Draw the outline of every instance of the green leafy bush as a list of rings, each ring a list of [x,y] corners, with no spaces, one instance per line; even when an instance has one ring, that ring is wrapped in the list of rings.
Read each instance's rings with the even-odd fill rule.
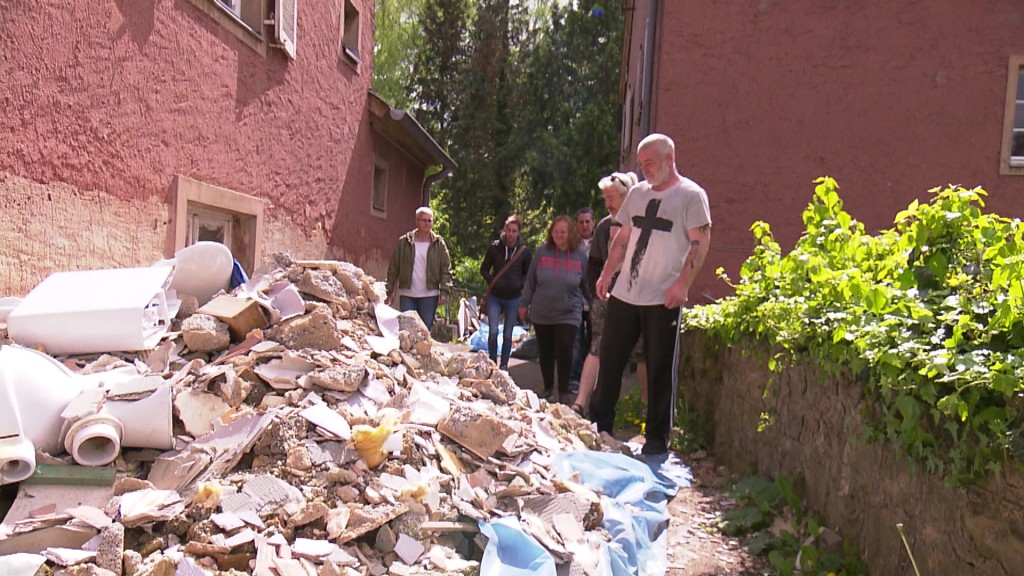
[[[813,361],[831,375],[845,374],[862,383],[868,407],[863,415],[870,424],[869,438],[896,443],[928,470],[945,476],[951,486],[980,481],[1024,453],[1022,408],[1024,367],[1024,273],[1021,221],[983,213],[985,190],[953,186],[929,191],[935,196],[930,203],[915,202],[896,215],[893,228],[871,235],[843,209],[836,182],[830,178],[817,179],[813,200],[802,215],[806,230],[792,251],[783,255],[766,222],[755,223],[751,229],[758,243],[752,256],[743,264],[733,297],[686,311],[684,326],[704,330],[729,345],[761,339],[773,350],[768,366],[776,371],[792,361]]]
[[[776,573],[783,576],[859,576],[867,573],[856,546],[830,529],[824,527],[819,519],[805,515],[801,498],[797,495],[793,480],[781,475],[773,481],[759,476],[747,476],[734,484],[731,490],[737,505],[720,516],[720,531],[729,536],[751,535],[747,547],[750,554],[767,557]]]

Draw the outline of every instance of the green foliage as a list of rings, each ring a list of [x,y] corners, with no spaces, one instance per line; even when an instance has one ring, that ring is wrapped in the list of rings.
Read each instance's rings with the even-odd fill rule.
[[[729,536],[753,535],[748,544],[748,549],[752,555],[766,555],[777,574],[784,576],[850,576],[867,574],[866,568],[860,559],[855,546],[822,525],[820,520],[805,515],[800,497],[796,493],[793,480],[781,476],[774,481],[757,476],[748,476],[735,483],[731,491],[738,505],[721,515],[720,531]]]
[[[953,186],[929,191],[935,196],[930,203],[915,202],[895,216],[894,227],[871,235],[844,210],[834,179],[818,178],[812,201],[802,215],[806,230],[790,253],[783,255],[765,222],[751,227],[758,244],[742,267],[734,296],[715,304],[697,307],[685,313],[685,326],[703,329],[732,345],[760,339],[776,352],[768,364],[777,371],[792,361],[812,361],[832,375],[846,375],[863,385],[870,438],[895,443],[929,471],[944,475],[951,486],[977,482],[1024,453],[1022,407],[1024,367],[1024,259],[1021,222],[983,213],[985,190]]]
[[[643,434],[646,418],[646,406],[641,397],[640,389],[634,389],[621,397],[616,408],[616,416],[614,424],[615,428],[621,430],[636,430]]]
[[[373,72],[373,90],[394,108],[408,109],[412,103],[408,87],[412,84],[413,66],[422,38],[419,22],[424,0],[375,0]]]
[[[597,180],[618,167],[621,114],[618,96],[625,0],[611,0],[601,16],[592,15],[591,8],[547,0],[525,3],[502,0],[421,0],[420,29],[408,93],[415,106],[414,115],[459,165],[453,175],[432,185],[438,208],[458,224],[445,235],[454,259],[482,255],[488,242],[497,236],[507,215],[517,213],[524,219],[524,236],[534,248],[554,215],[571,214],[584,205],[601,206]]]

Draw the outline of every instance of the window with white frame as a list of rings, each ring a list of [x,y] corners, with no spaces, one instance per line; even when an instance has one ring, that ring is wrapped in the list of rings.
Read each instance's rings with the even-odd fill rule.
[[[360,17],[359,12],[351,0],[345,0],[341,26],[341,55],[346,57],[357,63],[360,61],[359,41],[360,29]]]
[[[1003,139],[999,171],[1001,175],[1024,175],[1024,56],[1012,56],[1009,61],[1006,98],[1004,113],[1004,122]]]
[[[388,169],[387,164],[381,160],[376,160],[374,166],[372,195],[371,206],[371,212],[375,215],[386,217],[387,211],[387,191]]]
[[[267,55],[266,47],[271,46],[281,48],[293,60],[296,55],[297,9],[297,0],[218,0],[189,0],[196,6],[213,18],[245,43],[262,54]]]

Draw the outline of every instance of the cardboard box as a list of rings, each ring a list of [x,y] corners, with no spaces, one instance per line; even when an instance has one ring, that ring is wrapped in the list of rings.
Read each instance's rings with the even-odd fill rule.
[[[254,300],[239,298],[227,295],[223,295],[215,298],[200,308],[197,312],[215,317],[225,322],[228,326],[232,340],[237,341],[243,340],[250,330],[266,327],[268,321],[260,305]]]

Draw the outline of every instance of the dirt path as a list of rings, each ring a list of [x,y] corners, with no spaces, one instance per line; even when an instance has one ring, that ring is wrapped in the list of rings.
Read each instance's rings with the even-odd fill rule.
[[[683,454],[680,458],[689,466],[694,478],[692,486],[681,490],[669,503],[670,521],[668,551],[669,567],[667,576],[702,576],[737,575],[752,576],[764,574],[768,566],[765,559],[751,557],[746,549],[746,543],[738,539],[723,536],[717,528],[719,515],[734,505],[734,501],[721,484],[721,476],[713,460],[703,455],[697,459]]]

